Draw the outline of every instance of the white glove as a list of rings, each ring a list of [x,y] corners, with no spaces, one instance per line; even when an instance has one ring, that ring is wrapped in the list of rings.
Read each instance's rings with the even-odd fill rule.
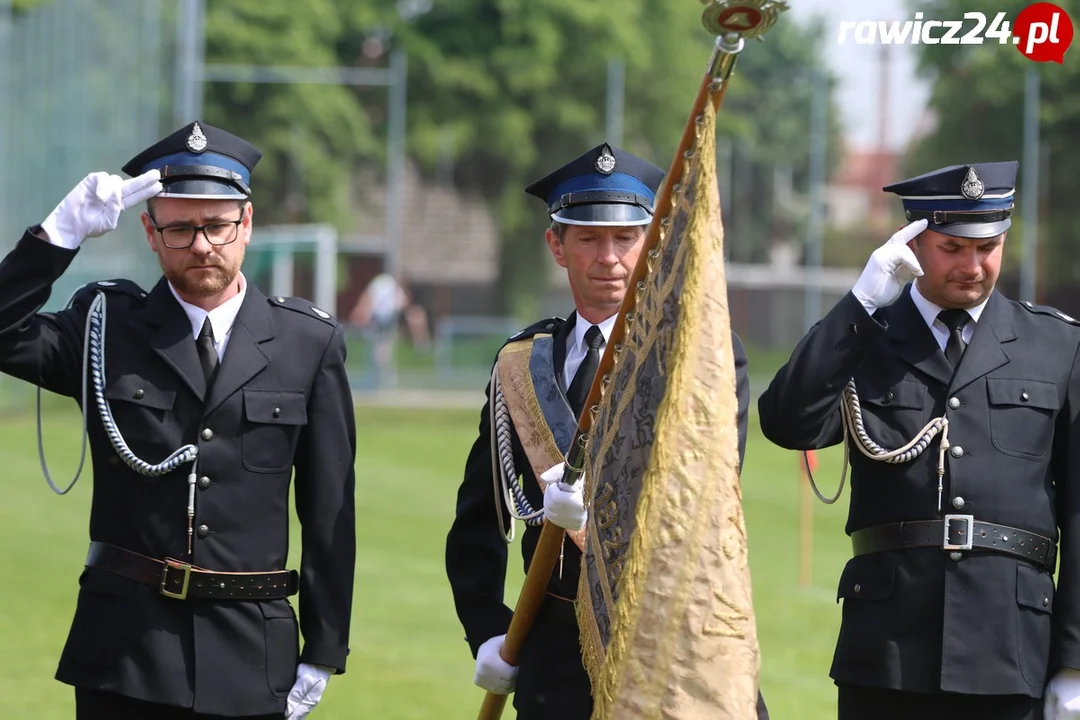
[[[583,482],[572,486],[560,481],[564,473],[564,463],[560,463],[541,474],[540,479],[546,485],[543,508],[545,520],[565,529],[574,531],[581,530],[586,525],[587,515],[583,497]]]
[[[72,250],[78,248],[84,239],[103,235],[116,228],[121,211],[128,209],[160,193],[163,187],[160,181],[160,171],[155,169],[134,178],[124,180],[119,176],[101,172],[90,173],[61,202],[41,225],[51,243]]]
[[[297,667],[296,680],[287,697],[286,714],[286,720],[301,720],[306,717],[320,701],[333,670],[329,668],[302,663]]]
[[[503,695],[508,695],[514,691],[516,683],[518,668],[508,664],[501,658],[500,654],[505,642],[506,634],[490,638],[478,648],[476,667],[474,678],[474,684],[492,693]]]
[[[1064,668],[1058,672],[1048,684],[1044,696],[1044,720],[1075,720],[1080,719],[1080,670],[1068,668]]]
[[[857,282],[852,289],[853,294],[871,315],[880,308],[891,304],[899,297],[904,286],[915,277],[923,275],[923,271],[916,257],[907,243],[928,227],[927,219],[919,219],[900,229],[884,244],[873,252]]]

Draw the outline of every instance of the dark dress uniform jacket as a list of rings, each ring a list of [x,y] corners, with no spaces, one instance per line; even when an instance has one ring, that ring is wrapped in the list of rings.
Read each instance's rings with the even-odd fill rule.
[[[463,480],[458,493],[456,516],[447,538],[446,565],[458,616],[465,630],[467,641],[475,658],[480,645],[492,637],[507,633],[513,610],[503,601],[508,552],[496,515],[495,481],[493,476],[488,402],[480,415],[479,434],[468,456]],[[567,320],[554,318],[536,323],[515,336],[514,341],[541,333],[553,333],[552,347],[554,366],[562,387],[562,370],[565,359],[567,338],[571,335],[576,313]],[[750,398],[746,356],[741,341],[732,333],[736,369],[738,400],[738,442],[740,465],[745,450],[748,406]],[[576,598],[580,571],[581,554],[576,545],[567,539],[564,543],[563,571],[560,579],[558,563],[549,584],[548,591],[564,598]],[[539,510],[543,505],[543,494],[515,432],[512,438],[515,468],[521,473],[524,490],[531,506]],[[522,552],[526,573],[540,535],[541,527],[528,526],[523,533]],[[509,528],[510,517],[504,508],[504,520]]]
[[[850,447],[851,483],[847,532],[891,523],[939,519],[948,513],[972,514],[974,519],[1026,530],[1054,540],[1061,529],[1060,578],[1056,594],[1052,575],[1031,563],[999,553],[971,549],[957,558],[935,546],[863,554],[849,561],[839,581],[838,600],[843,598],[842,623],[830,676],[839,682],[925,693],[1016,694],[1040,697],[1050,671],[1060,666],[1080,668],[1080,595],[1077,588],[1080,490],[1080,369],[1077,364],[1079,328],[1052,310],[1011,301],[995,291],[990,295],[954,376],[929,327],[910,298],[910,285],[896,302],[870,316],[850,292],[805,337],[758,401],[763,434],[781,447],[799,450],[828,447],[841,442],[840,392],[854,376],[868,435],[889,450],[908,443],[931,419],[947,413],[949,443],[941,513],[937,507],[939,435],[918,458],[900,465],[868,459],[856,448]]]
[[[65,683],[226,716],[282,713],[300,661],[344,671],[351,613],[355,551],[354,494],[355,430],[341,327],[315,314],[309,302],[265,296],[250,282],[212,386],[207,390],[189,320],[163,279],[147,294],[126,280],[90,284],[76,294],[71,309],[39,314],[53,285],[77,254],[27,233],[0,265],[0,371],[80,401],[82,391],[84,333],[89,305],[98,289],[107,292],[105,394],[123,438],[139,458],[156,464],[186,443],[197,444],[199,450],[192,564],[215,571],[255,572],[285,569],[288,549],[290,478],[295,470],[296,510],[303,527],[299,625],[305,642],[299,654],[297,619],[289,600],[237,601],[167,598],[152,588],[97,569],[83,570],[74,620],[55,677]],[[104,432],[90,379],[86,413],[94,469],[90,538],[155,558],[187,559],[188,463],[156,479],[138,474],[120,460]]]

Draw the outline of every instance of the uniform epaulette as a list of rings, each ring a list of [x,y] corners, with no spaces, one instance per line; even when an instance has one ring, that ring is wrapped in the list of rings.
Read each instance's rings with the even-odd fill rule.
[[[1080,321],[1050,306],[1036,305],[1028,301],[1022,301],[1020,304],[1030,312],[1050,316],[1071,324],[1080,326]]]
[[[319,308],[309,301],[295,297],[272,296],[267,298],[271,306],[285,308],[299,313],[306,316],[316,318],[332,326],[336,326],[338,322],[331,314]]]
[[[79,293],[101,290],[111,293],[120,293],[132,296],[141,299],[146,299],[147,293],[137,284],[129,279],[120,279],[102,280],[89,283],[80,288]]]
[[[507,343],[526,338],[544,332],[550,332],[554,330],[558,324],[565,322],[565,319],[557,316],[536,322],[511,336],[507,339]]]

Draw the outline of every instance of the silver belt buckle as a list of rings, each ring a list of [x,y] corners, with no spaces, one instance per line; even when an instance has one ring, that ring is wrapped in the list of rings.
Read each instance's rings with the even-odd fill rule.
[[[955,551],[968,550],[972,549],[973,530],[974,520],[973,515],[949,514],[944,516],[943,535],[943,543],[942,547],[944,551]],[[959,544],[950,543],[950,527],[952,522],[963,521],[967,523],[966,532],[966,541]]]

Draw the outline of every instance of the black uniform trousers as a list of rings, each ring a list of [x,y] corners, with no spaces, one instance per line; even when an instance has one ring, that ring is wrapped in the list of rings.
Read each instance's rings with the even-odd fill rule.
[[[228,718],[218,715],[199,714],[190,709],[148,702],[113,693],[96,691],[77,687],[75,691],[76,707],[76,720],[281,720],[282,714],[274,714]]]
[[[519,669],[513,700],[518,720],[589,720],[593,709],[590,681],[581,656],[579,633],[574,604],[570,601],[548,594],[543,602],[532,627],[522,646],[519,658]]]
[[[1043,720],[1043,699],[1020,695],[981,695],[950,693],[926,694],[838,683],[838,720],[962,720],[968,718],[977,718],[985,720]]]

